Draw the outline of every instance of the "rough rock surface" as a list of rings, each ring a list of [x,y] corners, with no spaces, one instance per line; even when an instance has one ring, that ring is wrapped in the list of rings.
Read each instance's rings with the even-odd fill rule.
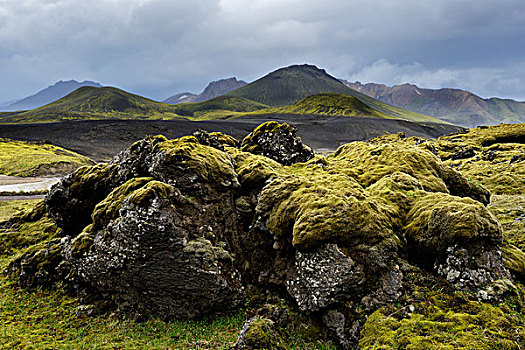
[[[167,317],[192,318],[225,311],[240,304],[244,294],[239,274],[233,264],[233,259],[226,249],[237,232],[233,193],[238,184],[230,156],[214,148],[200,144],[194,136],[181,140],[169,141],[159,136],[141,140],[115,157],[110,164],[81,169],[62,180],[51,192],[46,200],[46,207],[63,231],[61,268],[69,270],[68,279],[82,296],[96,295],[112,301],[122,310]]]
[[[293,127],[270,122],[260,126],[244,140],[240,150],[227,135],[202,133],[169,141],[159,135],[141,140],[115,157],[111,163],[81,169],[68,176],[51,191],[46,200],[47,211],[62,230],[62,240],[48,242],[14,261],[12,268],[22,285],[32,287],[60,280],[71,286],[84,298],[109,300],[122,310],[165,317],[194,318],[226,311],[240,305],[246,296],[245,288],[259,288],[292,301],[298,310],[321,323],[343,349],[357,345],[364,318],[383,306],[395,303],[402,295],[416,292],[409,280],[420,274],[456,290],[479,291],[498,278],[510,277],[501,255],[502,229],[486,207],[491,195],[485,188],[471,183],[420,144],[397,135],[345,145],[329,156],[316,156],[295,137]],[[275,320],[256,318],[247,325],[242,342],[249,344],[246,335],[259,333],[262,344],[280,328],[274,326]],[[34,257],[45,257],[51,246],[51,258],[43,261]]]
[[[267,122],[256,128],[253,132],[246,136],[242,142],[241,149],[243,151],[261,155],[272,159],[284,165],[290,165],[297,162],[303,162],[307,161],[313,157],[313,152],[311,148],[302,144],[301,139],[296,136],[297,129],[285,123],[281,124],[274,122]]]

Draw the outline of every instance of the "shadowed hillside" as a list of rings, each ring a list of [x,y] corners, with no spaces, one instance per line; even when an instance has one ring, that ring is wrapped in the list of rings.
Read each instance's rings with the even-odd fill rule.
[[[238,80],[234,77],[226,79],[222,79],[217,81],[210,82],[201,94],[195,94],[187,92],[179,93],[170,97],[164,101],[165,103],[176,104],[182,103],[201,102],[209,100],[227,93],[238,88],[245,86],[247,83],[241,80]]]

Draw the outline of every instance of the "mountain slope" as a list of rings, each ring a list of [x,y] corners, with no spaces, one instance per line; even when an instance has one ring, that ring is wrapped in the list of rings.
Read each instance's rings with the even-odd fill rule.
[[[470,92],[457,89],[446,88],[435,90],[421,88],[415,85],[407,84],[392,86],[370,83],[366,84],[345,82],[346,85],[355,90],[374,98],[394,106],[425,114],[448,121],[454,124],[469,127],[475,127],[479,125],[493,125],[501,123],[518,123],[525,122],[525,103],[507,99],[500,99],[496,98],[484,99]]]
[[[14,102],[3,108],[4,111],[13,111],[28,110],[40,107],[53,102],[67,95],[81,87],[85,86],[102,87],[99,83],[88,81],[78,82],[74,80],[68,81],[60,81],[40,91],[35,94]]]
[[[184,117],[188,119],[207,119],[220,118],[242,112],[246,113],[269,107],[240,97],[223,96],[204,102],[173,105],[158,102],[111,87],[98,88],[94,87],[82,87],[61,99],[45,106],[29,111],[22,112],[0,113],[0,123],[35,123],[71,120],[102,119],[171,119]]]
[[[176,115],[171,105],[159,103],[137,95],[131,94],[119,89],[111,87],[104,87],[100,88],[92,87],[81,87],[68,95],[54,102],[39,108],[30,111],[14,114],[1,119],[2,122],[9,122],[13,121],[22,122],[45,122],[76,119],[109,119],[160,118],[164,116],[172,117]]]
[[[303,114],[342,116],[349,116],[370,117],[392,119],[392,117],[373,109],[355,97],[343,94],[331,93],[324,93],[322,94],[312,95],[301,100],[292,105],[281,107],[275,107],[268,110],[269,112],[287,114]]]
[[[202,93],[197,95],[189,92],[181,93],[175,95],[170,97],[163,102],[173,104],[196,102],[203,102],[222,95],[239,88],[248,84],[241,80],[237,80],[236,76],[228,79],[223,79],[209,83]]]
[[[279,69],[243,87],[228,93],[227,95],[242,97],[272,106],[278,106],[289,105],[309,96],[324,93],[338,93],[353,96],[366,104],[370,107],[389,116],[400,119],[422,122],[427,122],[444,123],[441,120],[421,114],[408,111],[389,105],[363,94],[349,88],[325,71],[312,65],[295,65]]]
[[[267,109],[269,106],[241,97],[227,96],[223,95],[201,102],[187,103],[183,103],[173,106],[176,113],[182,116],[189,117],[194,117],[200,119],[211,119],[222,118],[234,115],[238,113],[247,113]]]

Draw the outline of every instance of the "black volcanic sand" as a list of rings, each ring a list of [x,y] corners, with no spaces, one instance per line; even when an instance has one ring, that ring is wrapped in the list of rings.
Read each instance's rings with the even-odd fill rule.
[[[347,117],[305,116],[276,114],[261,116],[254,115],[237,119],[202,121],[197,122],[185,120],[157,121],[131,120],[104,120],[78,121],[40,124],[10,125],[0,125],[0,137],[26,141],[37,141],[46,142],[66,148],[87,156],[97,161],[105,161],[110,159],[119,151],[129,146],[134,142],[148,135],[162,134],[168,138],[175,138],[190,134],[200,129],[223,132],[241,140],[257,126],[266,121],[273,120],[284,122],[294,125],[298,128],[298,134],[302,139],[304,143],[319,151],[336,149],[341,145],[352,141],[365,140],[386,133],[404,132],[408,136],[415,136],[429,138],[434,138],[460,130],[457,126],[427,123],[423,124],[399,120],[373,118]]]

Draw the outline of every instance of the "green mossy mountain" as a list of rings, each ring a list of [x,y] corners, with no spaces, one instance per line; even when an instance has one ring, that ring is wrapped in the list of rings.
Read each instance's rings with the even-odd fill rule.
[[[268,107],[240,97],[219,97],[203,102],[174,105],[158,102],[112,87],[83,87],[54,102],[34,110],[0,114],[0,123],[36,123],[75,120],[102,119],[161,120],[182,118],[194,120],[199,119],[218,118],[235,115],[239,112],[251,112]],[[212,116],[207,116],[210,112]]]
[[[326,73],[326,71],[311,65],[294,65],[288,67],[279,69],[243,87],[229,93],[226,95],[243,97],[261,103],[272,106],[284,106],[293,104],[309,96],[318,94],[329,93],[336,93],[352,96],[364,103],[369,107],[396,119],[401,119],[419,122],[447,123],[435,118],[417,113],[404,110],[387,104],[351,89],[334,77]]]
[[[393,117],[378,111],[370,107],[355,97],[343,94],[335,93],[326,93],[309,96],[291,105],[283,107],[276,107],[269,110],[274,113],[293,114],[308,114],[319,115],[342,116],[355,116],[364,117],[385,118],[394,119]]]

